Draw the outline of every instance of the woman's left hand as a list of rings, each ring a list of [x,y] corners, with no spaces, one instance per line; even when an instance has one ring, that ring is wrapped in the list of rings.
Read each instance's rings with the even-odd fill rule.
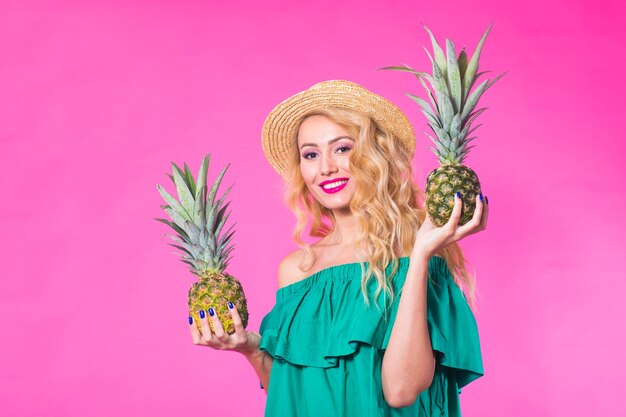
[[[467,236],[486,229],[489,210],[486,200],[481,201],[479,194],[476,198],[476,207],[472,219],[467,223],[461,226],[458,225],[462,209],[462,199],[455,196],[455,204],[449,220],[446,224],[440,227],[436,227],[432,222],[427,214],[424,222],[417,232],[412,255],[428,259],[450,244],[458,241]]]

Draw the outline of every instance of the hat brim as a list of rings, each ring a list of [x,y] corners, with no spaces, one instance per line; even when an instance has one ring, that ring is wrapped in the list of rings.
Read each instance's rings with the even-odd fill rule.
[[[297,130],[303,118],[317,109],[330,107],[357,110],[371,117],[381,128],[391,132],[400,143],[413,155],[415,144],[415,137],[413,128],[407,117],[395,104],[355,83],[344,80],[330,80],[318,83],[307,89],[288,98],[275,107],[269,114],[264,123],[262,131],[262,146],[266,157],[272,166],[283,178],[287,179],[287,164],[289,153],[295,152],[296,145],[293,141],[297,134]]]

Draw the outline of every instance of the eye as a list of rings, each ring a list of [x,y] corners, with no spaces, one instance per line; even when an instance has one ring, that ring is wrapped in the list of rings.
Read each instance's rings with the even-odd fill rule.
[[[336,149],[339,151],[340,150],[344,150],[344,151],[340,153],[346,153],[352,149],[351,147],[346,145],[343,145]]]
[[[305,159],[311,159],[310,156],[315,155],[317,154],[314,152],[306,152],[301,156]]]

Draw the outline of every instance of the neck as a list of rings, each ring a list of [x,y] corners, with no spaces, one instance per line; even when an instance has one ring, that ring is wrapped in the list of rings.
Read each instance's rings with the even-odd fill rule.
[[[327,235],[325,240],[328,245],[339,246],[353,246],[354,244],[358,227],[355,216],[351,212],[349,208],[339,210],[333,210],[335,221],[334,229]]]

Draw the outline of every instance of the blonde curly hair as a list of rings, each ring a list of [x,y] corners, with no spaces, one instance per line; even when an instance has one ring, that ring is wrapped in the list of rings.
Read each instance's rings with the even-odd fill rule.
[[[417,186],[413,177],[412,156],[390,133],[382,129],[368,116],[357,111],[337,108],[320,108],[308,112],[302,119],[300,123],[309,116],[321,115],[343,127],[356,141],[349,160],[350,172],[355,182],[356,189],[350,204],[351,213],[355,216],[358,226],[355,249],[360,259],[367,259],[367,271],[361,262],[362,277],[361,288],[366,305],[370,305],[367,289],[368,281],[374,278],[378,284],[374,296],[375,300],[383,290],[389,296],[389,303],[393,302],[394,292],[390,283],[397,271],[399,254],[412,252],[416,232],[425,219],[426,211],[423,207],[424,191]],[[285,204],[291,209],[297,220],[292,236],[297,245],[304,251],[306,262],[299,267],[304,271],[310,270],[317,259],[310,246],[301,239],[307,225],[311,221],[309,236],[324,237],[333,230],[335,223],[333,212],[319,203],[310,192],[300,172],[300,156],[297,150],[297,135],[293,140],[294,146],[288,162],[288,177],[284,197]],[[443,249],[441,253],[454,277],[455,282],[465,294],[471,308],[476,310],[476,293],[475,276],[469,275],[461,247],[455,242]],[[386,278],[385,269],[391,261],[392,273]],[[371,178],[378,178],[375,188],[371,186]]]

